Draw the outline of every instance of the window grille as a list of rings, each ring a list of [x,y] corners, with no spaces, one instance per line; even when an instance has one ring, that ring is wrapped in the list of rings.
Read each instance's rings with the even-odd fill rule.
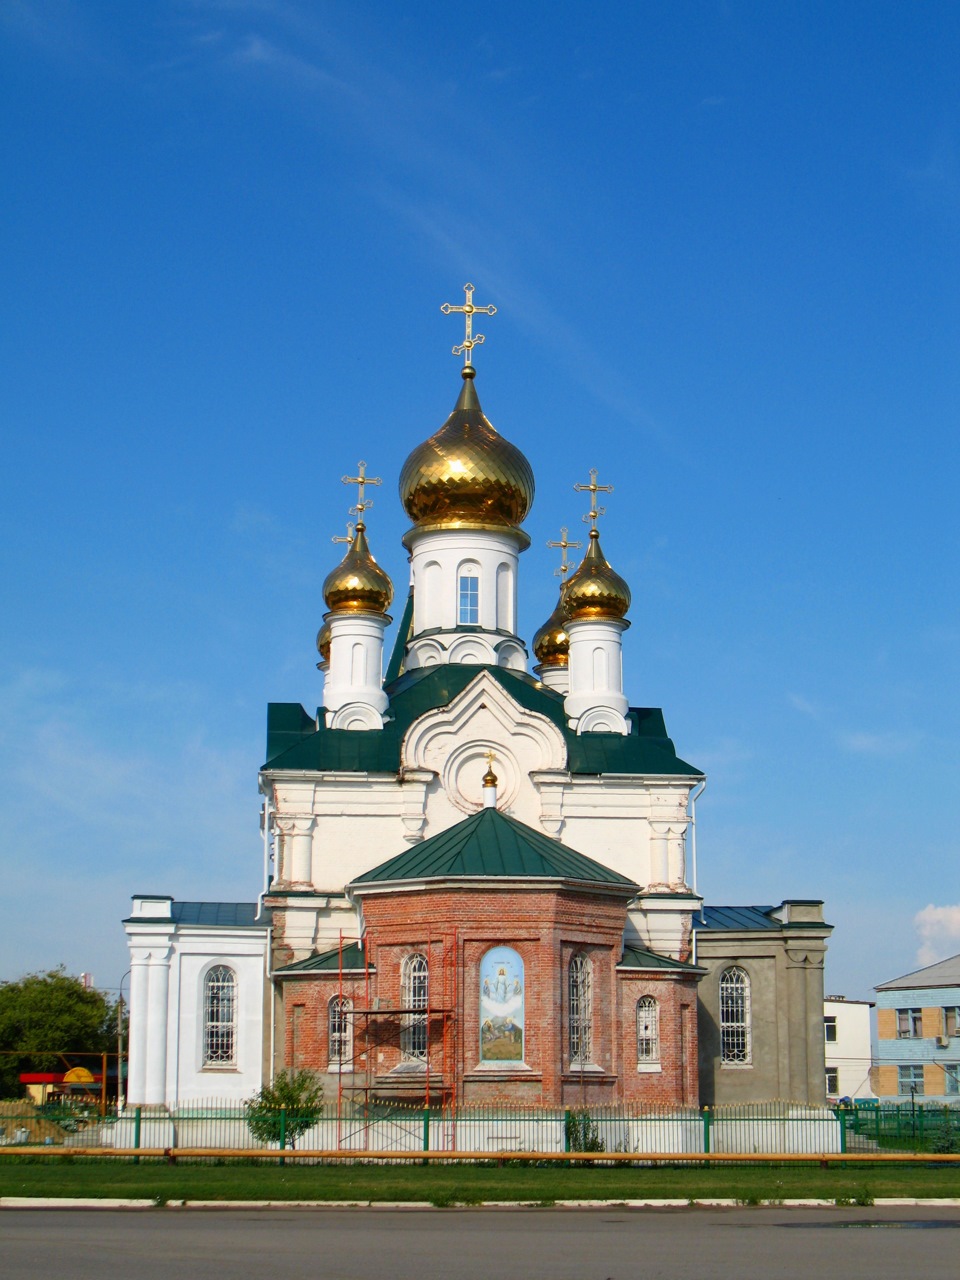
[[[459,624],[472,625],[479,625],[479,577],[471,573],[466,573],[459,576],[458,611]]]
[[[639,1064],[652,1063],[660,1063],[659,1018],[659,1009],[657,1001],[653,997],[645,996],[638,999],[636,1012],[637,1026],[637,1058]]]
[[[922,1063],[913,1065],[898,1067],[898,1092],[902,1095],[922,1096],[924,1092],[924,1072]]]
[[[751,1063],[750,990],[749,977],[743,969],[735,966],[723,971],[720,981],[720,1009],[721,1063],[726,1065]]]
[[[590,962],[586,956],[579,954],[572,957],[569,970],[569,1051],[571,1064],[585,1064],[591,1060],[592,1050],[592,999]]]
[[[352,1006],[350,999],[337,996],[330,1000],[328,1007],[328,1055],[330,1064],[341,1068],[350,1063],[352,1056],[352,1021],[350,1017]]]
[[[234,972],[226,966],[217,965],[208,972],[204,985],[204,1021],[203,1066],[221,1066],[234,1065],[236,1050],[236,978]]]
[[[944,1089],[945,1094],[954,1095],[960,1094],[960,1063],[944,1064],[944,1076],[945,1078]]]
[[[826,1094],[832,1096],[836,1096],[839,1091],[839,1073],[838,1068],[832,1068],[828,1067],[825,1072],[826,1086]]]
[[[427,1022],[428,994],[428,963],[426,957],[418,953],[405,958],[402,969],[401,994],[402,1005],[407,1012],[403,1016],[403,1023],[401,1031],[401,1050],[403,1058],[408,1061],[427,1062]]]

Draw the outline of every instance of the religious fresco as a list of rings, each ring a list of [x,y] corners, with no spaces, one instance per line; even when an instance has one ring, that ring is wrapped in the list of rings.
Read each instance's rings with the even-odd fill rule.
[[[524,972],[523,961],[517,952],[510,947],[498,946],[487,952],[482,959],[480,969],[480,1056],[481,1062],[524,1062]]]

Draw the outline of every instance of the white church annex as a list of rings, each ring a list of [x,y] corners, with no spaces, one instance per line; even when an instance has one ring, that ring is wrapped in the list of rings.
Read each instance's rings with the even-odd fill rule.
[[[455,408],[437,432],[411,451],[399,478],[412,580],[391,654],[383,652],[395,590],[367,544],[366,464],[358,467],[356,519],[344,558],[323,583],[326,613],[316,642],[325,683],[316,716],[290,703],[269,705],[266,761],[260,772],[267,874],[256,902],[182,903],[165,896],[136,895],[126,928],[131,958],[129,1103],[172,1108],[203,1099],[245,1100],[278,1071],[311,1069],[340,1108],[394,1100],[449,1106],[488,1101],[566,1105],[615,1103],[687,1105],[752,1100],[824,1101],[823,960],[829,931],[819,902],[786,900],[777,905],[707,907],[697,893],[691,866],[692,812],[705,776],[677,755],[659,709],[630,707],[623,691],[622,646],[632,594],[600,548],[597,472],[575,487],[589,499],[587,551],[568,574],[566,530],[559,541],[563,580],[556,609],[533,640],[533,666],[517,626],[518,583],[535,483],[530,463],[485,419],[475,385],[473,318],[496,308],[475,306],[467,284],[464,305],[442,309],[464,315],[462,386]]]

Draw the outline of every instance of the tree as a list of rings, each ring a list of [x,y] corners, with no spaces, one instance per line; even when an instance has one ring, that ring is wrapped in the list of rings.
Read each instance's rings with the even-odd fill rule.
[[[29,974],[19,980],[0,982],[0,1050],[8,1051],[0,1054],[0,1099],[19,1099],[25,1094],[18,1077],[22,1072],[67,1070],[70,1065],[85,1065],[98,1072],[101,1064],[86,1056],[116,1051],[116,1006],[101,991],[86,988],[80,980],[67,974],[62,966],[46,973]]]
[[[279,1142],[283,1133],[288,1147],[293,1147],[298,1136],[313,1125],[322,1115],[323,1087],[309,1071],[301,1071],[294,1075],[279,1074],[271,1085],[265,1085],[246,1104],[247,1124],[254,1137],[265,1143]]]

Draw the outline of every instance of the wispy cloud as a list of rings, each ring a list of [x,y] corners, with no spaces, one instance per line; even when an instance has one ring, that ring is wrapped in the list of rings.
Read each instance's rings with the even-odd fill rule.
[[[822,718],[823,712],[820,706],[801,695],[789,691],[786,695],[787,702],[797,711],[811,719],[818,720]]]
[[[913,921],[920,937],[920,946],[917,953],[917,963],[921,966],[926,966],[946,957],[960,948],[960,904],[939,906],[930,904],[917,913]]]
[[[919,744],[922,736],[916,732],[884,731],[876,732],[860,730],[837,733],[837,744],[844,750],[853,754],[883,757],[891,757],[911,753]]]

